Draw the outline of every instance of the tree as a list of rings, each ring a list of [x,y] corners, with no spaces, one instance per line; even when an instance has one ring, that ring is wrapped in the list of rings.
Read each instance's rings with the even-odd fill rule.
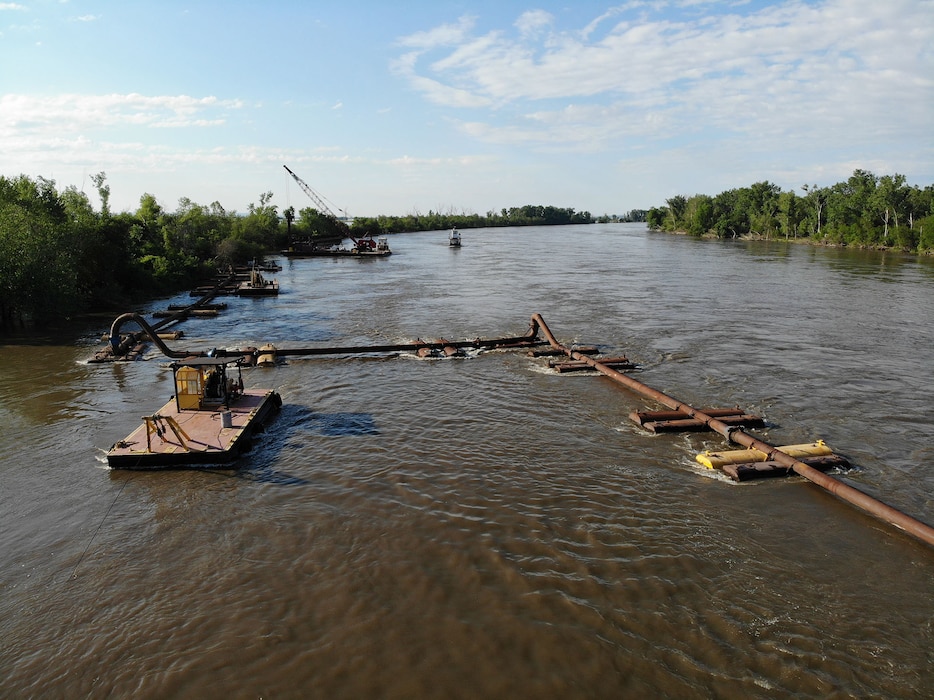
[[[102,215],[105,217],[110,215],[109,200],[111,191],[109,185],[106,185],[106,173],[102,171],[90,177],[97,190],[102,203],[101,210]]]
[[[797,240],[799,226],[804,218],[804,208],[800,200],[793,191],[783,192],[779,195],[778,201],[779,215],[779,221],[781,229],[784,233],[786,240],[790,235]]]
[[[876,175],[858,168],[847,180],[832,187],[827,201],[827,224],[831,238],[837,242],[870,245],[879,243],[875,222],[878,218],[873,212],[873,205],[877,183]]]
[[[712,208],[713,228],[719,238],[735,238],[748,232],[748,222],[744,213],[738,205],[739,201],[739,190],[732,189],[720,193],[712,199]]]
[[[713,227],[714,219],[713,215],[714,211],[711,197],[707,195],[694,195],[686,201],[684,212],[684,218],[687,232],[694,236],[700,237],[705,234]]]
[[[906,179],[904,175],[897,174],[893,176],[886,175],[879,178],[877,187],[874,193],[872,204],[877,211],[884,225],[883,239],[887,239],[889,235],[889,220],[893,219],[895,228],[899,227],[899,211],[904,209],[909,197],[910,190],[905,185]]]
[[[10,181],[0,176],[0,317],[4,324],[34,322],[41,323],[80,310],[81,303],[77,283],[79,255],[77,242],[63,202],[56,190],[54,181],[38,178],[35,182],[22,175]]]
[[[665,208],[653,207],[648,210],[646,217],[646,223],[650,229],[657,230],[662,228],[668,215],[668,210]]]
[[[741,188],[738,193],[736,206],[740,209],[741,218],[745,220],[749,232],[769,238],[779,230],[779,224],[777,218],[778,208],[778,197],[781,189],[776,185],[766,181],[754,184],[747,188]]]
[[[802,187],[806,194],[806,201],[811,208],[813,215],[813,220],[815,227],[811,229],[816,234],[817,238],[821,238],[821,229],[824,204],[826,200],[826,194],[823,189],[818,188],[817,185],[809,185],[805,184]],[[806,215],[805,220],[811,218]]]
[[[350,235],[350,226],[331,215],[322,212],[317,209],[309,207],[300,210],[298,220],[294,228],[294,236],[302,238],[342,239]]]
[[[668,214],[665,225],[670,230],[679,230],[684,228],[684,215],[687,204],[687,198],[681,194],[666,200]]]
[[[287,227],[287,234],[291,239],[292,224],[295,219],[295,210],[293,206],[289,206],[283,211],[283,215],[286,221]]]
[[[279,219],[276,205],[269,204],[272,198],[272,192],[261,193],[258,206],[252,202],[249,206],[249,213],[243,217],[238,217],[233,221],[231,236],[237,243],[235,257],[241,262],[261,256],[267,250],[275,249],[277,245],[277,237],[279,229]]]

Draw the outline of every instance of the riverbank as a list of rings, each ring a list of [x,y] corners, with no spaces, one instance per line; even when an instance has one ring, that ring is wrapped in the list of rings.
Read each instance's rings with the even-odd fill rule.
[[[934,249],[913,250],[902,247],[875,245],[856,245],[845,242],[837,242],[825,239],[820,241],[807,237],[783,237],[779,238],[766,236],[758,234],[745,234],[724,239],[712,231],[698,236],[683,230],[672,231],[648,228],[651,233],[663,233],[697,238],[701,240],[726,240],[775,242],[810,245],[817,247],[845,249],[878,252],[898,253],[922,257],[934,257]]]

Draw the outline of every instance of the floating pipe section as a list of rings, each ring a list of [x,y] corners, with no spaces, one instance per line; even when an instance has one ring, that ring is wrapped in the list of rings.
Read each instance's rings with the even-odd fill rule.
[[[491,348],[526,347],[545,342],[538,339],[533,328],[531,332],[521,336],[492,339],[485,339],[477,338],[473,340],[453,341],[448,340],[430,341],[418,341],[414,343],[387,344],[383,345],[330,347],[298,349],[277,349],[277,354],[281,356],[289,355],[294,356],[308,356],[342,354],[357,354],[391,352],[415,352],[423,348],[441,351],[448,347],[457,349],[468,348]],[[231,354],[241,354],[235,352]]]
[[[934,528],[804,463],[747,433],[737,426],[729,425],[718,419],[673,398],[578,352],[573,351],[559,343],[538,313],[532,316],[533,328],[540,329],[550,345],[573,359],[584,362],[611,379],[673,410],[686,414],[691,418],[701,421],[730,441],[765,453],[770,461],[776,462],[823,488],[841,499],[910,534],[929,545],[934,546]]]
[[[125,355],[130,345],[136,340],[131,336],[125,343],[120,343],[120,329],[125,322],[131,321],[136,322],[167,357],[178,359],[203,355],[203,353],[193,353],[185,351],[173,351],[167,346],[153,327],[139,314],[135,312],[130,312],[117,317],[111,327],[109,340],[114,356],[120,356]]]
[[[426,341],[418,340],[413,343],[385,344],[381,345],[325,347],[319,348],[274,348],[275,356],[317,356],[341,354],[359,354],[408,351],[415,352],[422,348],[443,351],[447,348],[459,349],[466,348],[496,348],[527,347],[546,343],[538,337],[538,326],[534,322],[524,335],[503,338],[454,341],[442,339],[435,341]],[[177,359],[207,355],[203,352],[176,351],[169,348],[159,336],[155,329],[139,314],[133,311],[118,316],[113,323],[108,337],[114,356],[123,356],[136,339],[132,336],[122,343],[120,341],[120,330],[124,323],[131,321],[137,323],[167,357]],[[213,355],[219,357],[239,357],[245,354],[243,350],[214,350]],[[249,353],[255,358],[268,352],[260,348]]]
[[[114,320],[109,336],[110,345],[114,357],[124,356],[137,340],[137,336],[132,335],[121,345],[119,332],[123,324],[128,321],[135,321],[146,334],[147,334],[166,356],[178,359],[194,355],[201,355],[205,353],[188,353],[170,350],[163,342],[157,331],[174,322],[184,320],[191,311],[205,305],[217,296],[218,291],[223,285],[236,277],[231,273],[226,281],[217,285],[191,305],[175,310],[176,312],[151,326],[137,313],[133,312],[121,315]]]

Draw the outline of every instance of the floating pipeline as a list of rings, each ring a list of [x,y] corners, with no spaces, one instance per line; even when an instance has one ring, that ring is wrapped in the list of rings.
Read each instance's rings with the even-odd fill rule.
[[[934,546],[934,528],[820,471],[802,460],[831,462],[834,455],[813,455],[796,457],[749,434],[742,425],[730,424],[733,411],[718,418],[656,390],[585,354],[559,343],[540,314],[534,314],[527,333],[521,336],[494,339],[419,341],[412,343],[296,349],[275,349],[276,356],[301,356],[348,355],[393,352],[417,352],[427,349],[443,353],[446,348],[518,348],[549,344],[553,350],[588,366],[627,388],[667,407],[677,414],[721,434],[729,441],[756,451],[766,458],[760,464],[778,465],[807,479],[841,499],[904,531],[929,545]],[[127,313],[114,320],[110,336],[111,349],[116,356],[138,341],[133,334],[128,341],[121,342],[119,331],[124,322],[136,322],[166,356],[177,359],[210,355],[241,357],[241,362],[255,360],[260,350],[246,350],[199,352],[171,350],[139,313]],[[544,341],[539,338],[539,330],[546,337]],[[744,464],[743,469],[756,469]]]
[[[839,498],[904,531],[929,545],[934,546],[934,528],[822,472],[818,469],[802,461],[805,457],[798,458],[749,434],[740,426],[730,424],[650,387],[599,362],[560,344],[538,313],[532,316],[533,326],[541,330],[551,346],[577,361],[584,362],[614,381],[691,419],[699,421],[708,428],[721,434],[729,441],[763,453],[766,460],[796,473],[823,488]]]
[[[754,449],[714,452],[708,451],[696,456],[696,461],[710,469],[721,468],[727,465],[745,464],[757,462],[767,462],[769,457],[767,453]],[[832,450],[822,440],[813,443],[779,446],[777,449],[793,457],[801,457],[824,456],[833,454]]]
[[[165,356],[174,359],[193,357],[238,357],[243,365],[273,364],[278,357],[303,357],[401,352],[411,352],[422,356],[431,355],[458,356],[465,349],[504,349],[533,347],[546,344],[537,334],[537,325],[531,323],[528,331],[523,335],[498,338],[455,341],[442,338],[435,341],[424,341],[419,339],[411,343],[406,343],[354,346],[339,346],[308,348],[281,348],[268,343],[259,348],[248,348],[232,350],[215,349],[208,351],[184,350],[173,350],[162,339],[155,326],[151,326],[141,315],[133,311],[118,316],[112,324],[109,335],[109,346],[89,360],[89,362],[105,362],[125,356],[132,351],[137,353],[141,336],[148,336]],[[136,323],[143,331],[121,336],[121,329],[128,322]]]
[[[154,315],[162,319],[151,326],[137,313],[124,314],[115,319],[108,337],[110,343],[88,360],[91,363],[111,362],[120,359],[124,360],[141,358],[144,350],[143,338],[147,335],[159,345],[158,339],[177,339],[181,337],[181,332],[158,332],[165,327],[193,316],[207,315],[215,315],[218,310],[226,308],[226,304],[211,304],[221,287],[235,277],[231,274],[227,279],[204,292],[198,300],[188,306],[170,305],[168,313],[158,312]],[[121,326],[128,320],[135,321],[144,331],[129,334],[122,338],[119,334]],[[167,346],[162,344],[159,349],[166,353]]]

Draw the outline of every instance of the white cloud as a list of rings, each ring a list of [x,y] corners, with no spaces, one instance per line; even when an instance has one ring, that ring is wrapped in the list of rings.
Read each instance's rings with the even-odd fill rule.
[[[399,44],[406,47],[417,49],[422,51],[432,49],[441,46],[447,46],[459,43],[466,37],[475,24],[475,18],[468,16],[463,16],[454,24],[445,24],[431,30],[412,34],[399,40]]]
[[[934,25],[932,0],[827,0],[813,4],[791,0],[746,13],[658,15],[653,4],[637,2],[611,9],[576,32],[557,32],[551,15],[540,11],[526,12],[515,21],[518,36],[496,32],[471,36],[472,23],[443,28],[446,42],[425,40],[432,32],[419,33],[420,40],[400,43],[419,47],[398,62],[411,87],[433,102],[455,108],[493,108],[485,120],[462,124],[465,131],[487,142],[564,144],[586,150],[618,146],[635,133],[645,138],[666,139],[675,134],[714,129],[778,144],[782,139],[839,141],[872,138],[896,130],[928,143],[934,100]],[[504,123],[502,108],[508,105],[514,117]]]
[[[533,38],[538,36],[553,25],[553,16],[549,13],[543,10],[534,10],[523,13],[514,24],[523,38]]]
[[[166,135],[152,140],[151,129],[180,134],[192,129],[200,131],[225,124],[228,114],[243,107],[237,100],[220,100],[215,97],[167,96],[147,96],[136,94],[81,95],[70,94],[51,97],[9,94],[0,96],[0,150],[10,162],[27,163],[36,172],[49,174],[76,168],[98,167],[105,170],[119,169],[125,172],[164,172],[181,163],[193,162],[202,163],[215,162],[231,156],[213,154],[205,148],[196,148]]]
[[[116,126],[178,128],[211,126],[222,123],[224,112],[241,108],[243,104],[236,100],[219,100],[215,97],[196,98],[184,95],[174,96],[148,96],[132,93],[128,94],[89,95],[66,94],[50,97],[12,94],[0,95],[0,139],[26,136],[53,128],[56,133],[72,133],[98,130],[102,127]],[[210,118],[203,117],[204,113],[217,113],[221,115]]]

